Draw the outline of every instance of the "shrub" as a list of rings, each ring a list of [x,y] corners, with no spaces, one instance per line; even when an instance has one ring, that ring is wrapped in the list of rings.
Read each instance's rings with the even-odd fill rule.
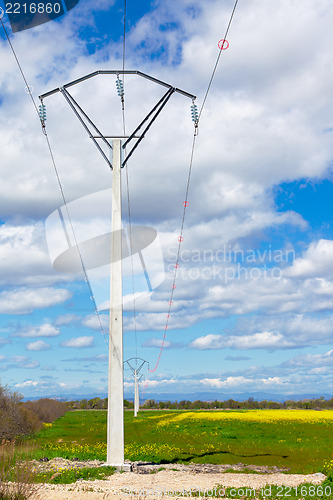
[[[15,461],[15,450],[14,445],[8,441],[4,441],[0,446],[0,500],[25,500],[30,498],[35,494],[38,487],[34,483],[36,475],[30,469],[25,466],[16,464]]]
[[[35,401],[30,401],[23,403],[24,407],[34,413],[42,423],[49,423],[60,417],[65,414],[68,409],[66,403],[47,398],[43,398]]]
[[[21,406],[22,395],[15,393],[11,393],[7,387],[0,386],[0,441],[5,440],[11,440],[15,438],[15,436],[27,434],[33,431],[37,428],[35,418]]]
[[[0,443],[4,440],[12,440],[18,436],[30,435],[40,429],[45,422],[50,423],[64,414],[68,409],[65,403],[46,398],[35,401],[30,401],[22,403],[23,396],[18,393],[10,391],[7,386],[4,387],[0,385]]]

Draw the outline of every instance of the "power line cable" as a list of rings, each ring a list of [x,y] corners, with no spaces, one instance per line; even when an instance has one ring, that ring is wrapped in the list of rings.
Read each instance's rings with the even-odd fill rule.
[[[123,67],[122,68],[124,72],[125,66],[125,62],[126,44],[126,27],[127,9],[127,2],[128,1],[124,0],[124,11],[123,22],[124,26],[123,33],[123,61],[122,63]]]
[[[136,302],[135,293],[134,267],[133,254],[132,247],[133,249],[132,238],[132,220],[131,213],[130,190],[129,180],[128,161],[125,165],[126,183],[127,198],[128,216],[129,238],[131,261],[131,272],[132,284],[133,306],[134,331],[135,341],[135,351],[136,353],[135,358],[138,359],[137,334]],[[122,63],[122,67],[123,73],[125,69],[126,47],[126,30],[127,8],[127,4],[126,0],[124,0],[124,10],[123,21],[124,25],[123,36],[123,46]],[[125,92],[123,92],[122,101],[122,113],[123,131],[123,135],[126,136],[126,129],[125,106],[125,100],[124,96]],[[123,87],[125,91],[125,74],[123,74]],[[127,157],[126,146],[125,148],[125,157]]]
[[[53,152],[46,129],[45,117],[41,116],[26,77],[13,45],[10,40],[8,33],[1,18],[0,21],[18,67],[25,84],[42,127],[42,132],[45,137],[52,163],[58,183],[68,219],[73,236],[84,275],[84,279],[87,284],[89,291],[91,300],[92,300],[95,312],[98,318],[99,326],[100,330],[103,335],[105,341],[107,344],[107,339],[101,320],[93,293],[91,285],[83,259],[76,235],[71,217],[69,212],[68,205],[63,188]]]
[[[7,31],[1,17],[0,16],[0,21],[5,34],[7,40],[9,44],[18,67],[22,77],[26,86],[27,93],[29,93],[30,97],[35,108],[36,112],[39,118],[39,113],[37,105],[32,94],[32,92],[30,86],[29,86],[26,78],[21,65],[11,42]]]
[[[179,263],[181,244],[183,241],[183,236],[186,213],[187,208],[189,205],[189,200],[188,202],[191,177],[194,157],[195,147],[198,130],[199,121],[208,97],[216,72],[221,57],[222,51],[230,29],[238,3],[238,0],[236,0],[230,17],[221,47],[212,72],[199,114],[195,121],[195,126],[192,144],[188,175],[185,198],[183,205],[184,206],[180,232],[178,239],[178,246],[176,260],[174,267],[174,272],[170,297],[168,308],[167,317],[164,329],[164,332],[159,353],[155,367],[148,372],[152,373],[157,370],[165,345],[167,329],[168,329],[170,316],[173,303],[173,299],[176,287],[177,271],[179,267]]]
[[[77,249],[80,262],[84,275],[84,279],[87,284],[91,299],[93,303],[95,313],[98,319],[99,327],[102,334],[106,343],[108,343],[106,334],[103,327],[97,306],[95,298],[93,294],[92,288],[84,262],[80,248],[76,235],[73,224],[68,207],[68,205],[61,182],[59,174],[47,132],[45,123],[42,130],[46,138],[48,147],[52,162],[58,182],[64,204],[67,216],[69,221],[75,244]]]
[[[199,121],[201,116],[203,110],[206,103],[207,98],[214,79],[215,75],[222,53],[224,42],[227,38],[234,16],[237,7],[238,1],[239,0],[236,0],[230,17],[226,31],[224,37],[222,45],[218,54],[218,56],[215,63],[208,86],[200,109],[199,116]]]
[[[177,271],[179,267],[179,263],[181,244],[183,240],[183,236],[185,220],[186,212],[189,203],[188,199],[189,195],[190,183],[193,163],[195,146],[197,136],[196,131],[194,131],[191,152],[187,183],[186,190],[185,199],[183,203],[183,212],[181,225],[180,234],[178,238],[178,246],[176,260],[174,267],[174,271],[172,284],[170,297],[168,305],[168,309],[165,327],[159,354],[157,360],[155,367],[148,371],[152,373],[155,372],[159,364],[162,353],[164,349],[165,345],[166,336],[169,323],[170,316],[173,303],[173,299],[176,286]]]

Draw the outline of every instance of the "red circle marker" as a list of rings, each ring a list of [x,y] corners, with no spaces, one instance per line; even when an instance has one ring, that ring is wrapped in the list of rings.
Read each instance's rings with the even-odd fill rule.
[[[169,318],[170,318],[170,314],[167,314],[166,317]]]
[[[179,236],[178,239],[179,242],[181,242],[185,239],[181,236]]]
[[[221,39],[218,43],[218,48],[219,46],[220,50],[225,50],[229,48],[229,42],[227,40],[223,39]]]
[[[171,306],[173,302],[171,299],[169,302],[169,306]]]
[[[173,283],[172,289],[175,289],[176,287],[175,283],[174,285]]]
[[[184,201],[183,204],[184,207],[188,207],[189,206],[189,202],[188,201]]]
[[[177,269],[179,268],[179,264],[177,263],[173,266]]]

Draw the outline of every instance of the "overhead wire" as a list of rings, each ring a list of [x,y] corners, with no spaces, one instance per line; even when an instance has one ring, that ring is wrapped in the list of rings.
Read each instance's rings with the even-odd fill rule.
[[[133,320],[134,324],[135,358],[138,359],[137,332],[136,304],[135,289],[134,269],[133,250],[132,227],[131,207],[130,194],[129,174],[128,167],[128,161],[125,165],[126,182],[127,202],[128,216],[129,238],[130,249],[131,267],[132,290],[133,302]],[[123,22],[124,26],[123,33],[123,44],[122,65],[122,69],[124,73],[125,68],[126,46],[126,29],[127,7],[127,2],[128,1],[124,0],[124,5]],[[126,129],[125,106],[125,99],[123,95],[122,102],[122,116],[123,132],[124,138],[126,135]],[[125,75],[123,72],[123,81],[124,95],[125,93]],[[126,146],[125,148],[125,157],[127,157]]]
[[[230,17],[224,37],[223,42],[217,57],[211,76],[205,95],[200,109],[199,116],[199,121],[203,110],[209,93],[211,88],[220,59],[222,54],[224,40],[225,42],[226,40],[229,32],[234,16],[238,4],[238,0],[236,0]]]
[[[138,369],[138,353],[137,330],[136,304],[135,289],[134,269],[133,250],[132,227],[131,207],[130,190],[128,160],[125,164],[126,183],[127,201],[128,217],[129,239],[130,250],[131,268],[132,289],[133,303],[134,340],[135,344],[135,369]],[[127,1],[124,0],[123,27],[123,50],[122,59],[123,81],[123,88],[124,90],[122,100],[122,116],[123,134],[126,138],[126,127],[125,104],[125,75],[124,73],[125,69],[126,47],[126,30],[127,8]],[[124,151],[126,158],[127,156],[126,145]],[[149,368],[149,363],[145,361],[143,362],[148,364]]]
[[[102,334],[106,343],[108,343],[107,337],[103,327],[101,319],[91,285],[88,275],[87,271],[76,235],[72,219],[71,218],[68,206],[67,200],[65,196],[63,187],[60,178],[57,166],[46,129],[45,125],[43,128],[43,132],[46,138],[47,144],[52,162],[58,182],[61,194],[73,237],[80,261],[81,266],[84,274],[84,280],[87,284],[90,295],[90,298],[92,302],[94,307],[94,311],[98,319],[99,327]]]
[[[181,244],[183,240],[183,235],[185,222],[186,212],[187,208],[189,204],[188,200],[189,194],[191,176],[194,156],[195,145],[197,136],[196,132],[194,132],[192,143],[191,153],[188,174],[186,190],[185,199],[183,203],[183,210],[181,226],[180,233],[178,239],[178,246],[176,260],[174,266],[174,270],[171,291],[170,297],[168,305],[168,309],[164,331],[159,354],[157,360],[155,367],[153,369],[149,369],[150,374],[151,373],[155,372],[158,367],[161,357],[162,353],[164,349],[171,311],[173,303],[173,299],[176,287],[177,271],[179,267],[179,263]]]
[[[126,27],[127,9],[127,0],[124,0],[124,5],[123,24],[123,45],[122,64],[122,68],[124,72],[125,66],[125,62],[126,44]]]
[[[38,108],[36,103],[32,94],[31,88],[28,83],[22,68],[13,46],[11,42],[7,31],[3,22],[2,17],[0,17],[0,21],[5,34],[5,36],[9,44],[18,67],[25,84],[27,93],[29,94],[36,111],[37,115],[39,116]]]
[[[169,324],[174,295],[176,287],[177,271],[179,267],[179,264],[181,245],[184,239],[183,236],[186,214],[187,209],[189,205],[189,194],[194,155],[199,123],[209,93],[221,58],[224,42],[227,38],[234,16],[237,6],[239,0],[236,0],[232,10],[224,37],[223,42],[216,60],[204,97],[195,126],[192,143],[187,182],[185,197],[183,204],[183,213],[179,236],[178,237],[178,246],[173,276],[170,298],[168,305],[168,311],[166,317],[166,321],[164,329],[164,333],[162,339],[160,349],[154,369],[148,369],[151,374],[157,370],[163,351],[165,347],[167,331]],[[149,384],[147,379],[145,387]]]
[[[99,327],[106,343],[108,342],[102,323],[92,289],[90,281],[88,276],[87,271],[78,242],[74,228],[73,222],[69,211],[68,204],[61,181],[55,158],[47,132],[45,122],[40,116],[37,105],[20,62],[1,17],[0,16],[0,21],[14,57],[31,99],[42,127],[42,132],[45,138],[50,156],[57,180],[70,226],[73,237],[78,253],[84,276],[84,280],[87,284],[90,295],[90,298],[93,304],[95,313],[98,319]]]

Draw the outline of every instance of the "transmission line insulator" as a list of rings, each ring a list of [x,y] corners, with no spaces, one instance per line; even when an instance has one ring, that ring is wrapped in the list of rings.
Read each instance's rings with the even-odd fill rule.
[[[46,108],[44,104],[41,104],[39,107],[39,116],[42,123],[43,124],[45,123],[46,119]]]
[[[116,86],[118,95],[122,98],[123,98],[124,94],[124,89],[122,80],[118,77],[116,81]]]
[[[198,109],[196,104],[193,103],[191,106],[191,114],[192,120],[195,124],[197,127],[199,117],[198,113]]]

